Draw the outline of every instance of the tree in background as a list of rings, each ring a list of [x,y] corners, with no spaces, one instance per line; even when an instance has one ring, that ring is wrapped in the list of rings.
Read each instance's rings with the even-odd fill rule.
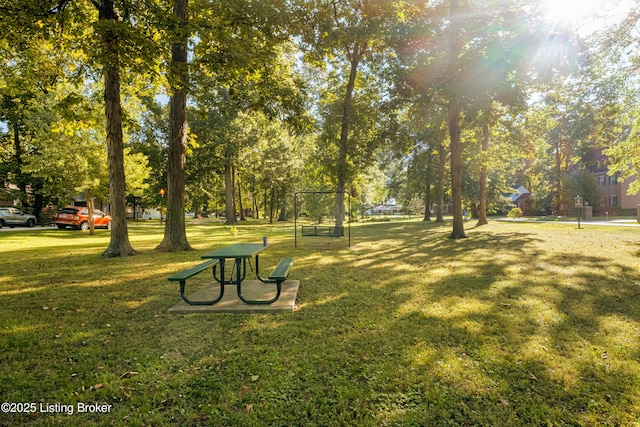
[[[188,21],[188,0],[173,0],[172,36],[171,59],[169,67],[169,79],[171,96],[170,100],[169,129],[169,140],[167,168],[167,210],[164,237],[156,250],[174,252],[192,249],[187,240],[185,220],[185,183],[186,155],[188,139],[187,102],[187,92],[189,85],[189,74],[187,61],[189,36]]]
[[[58,39],[54,30],[48,32],[31,23],[29,17],[20,14],[19,6],[8,10],[0,19],[0,29],[2,33],[0,40],[0,49],[3,53],[0,59],[0,119],[7,128],[0,143],[4,154],[0,160],[0,173],[4,186],[15,184],[18,188],[17,194],[12,194],[12,199],[19,199],[23,207],[32,208],[38,222],[42,222],[42,208],[49,201],[44,187],[45,181],[29,172],[25,169],[30,157],[44,144],[42,130],[48,128],[53,118],[54,112],[51,108],[65,108],[65,101],[60,101],[60,96],[54,93],[59,84],[66,78],[61,74],[60,69],[74,69],[74,61],[78,61],[78,56],[68,53],[69,47],[65,39]],[[53,97],[58,97],[59,105],[53,106]],[[72,104],[73,93],[66,98]]]
[[[362,140],[363,133],[356,128],[365,125],[363,114],[359,119],[355,117],[361,105],[356,107],[358,88],[358,73],[366,60],[369,67],[374,68],[375,54],[385,49],[384,36],[395,16],[395,12],[388,2],[339,0],[335,1],[318,0],[300,4],[296,10],[301,34],[301,43],[307,60],[322,67],[329,65],[338,72],[332,75],[336,80],[329,88],[329,97],[324,104],[330,107],[324,114],[323,146],[335,151],[335,173],[337,197],[336,204],[336,227],[341,227],[344,219],[344,194],[355,172],[354,163],[358,163],[363,153],[372,153],[352,139],[359,133]],[[341,93],[336,93],[335,87],[341,88]]]
[[[572,201],[578,195],[582,197],[586,205],[594,206],[597,199],[599,191],[596,176],[585,169],[575,169],[564,177],[563,190],[563,200]],[[572,202],[569,206],[573,206]]]
[[[241,27],[237,31],[252,31],[264,38],[268,49],[258,52],[253,46],[245,45],[246,57],[239,58],[239,63],[230,63],[218,70],[212,70],[209,56],[215,53],[210,51],[216,46],[202,46],[201,54],[206,62],[198,74],[198,83],[209,88],[196,94],[195,106],[198,116],[198,150],[207,151],[216,161],[216,169],[224,175],[226,224],[236,224],[237,178],[237,172],[243,167],[238,163],[243,150],[257,143],[259,135],[254,133],[243,133],[246,131],[257,132],[259,128],[249,125],[243,126],[241,118],[262,115],[269,121],[280,122],[292,137],[305,132],[309,121],[308,113],[304,112],[305,95],[304,90],[305,84],[295,72],[293,64],[295,60],[289,46],[272,36],[262,34],[261,30]]]

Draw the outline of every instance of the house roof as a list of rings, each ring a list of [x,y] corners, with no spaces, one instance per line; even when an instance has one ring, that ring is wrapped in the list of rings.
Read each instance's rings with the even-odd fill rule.
[[[524,201],[534,197],[536,196],[528,190],[523,186],[520,186],[516,191],[510,195],[509,194],[509,199],[510,199],[512,203],[514,203],[518,201]]]
[[[513,202],[514,202],[523,195],[525,194],[529,194],[530,193],[525,187],[521,186],[515,191],[515,192],[509,195],[510,200]]]

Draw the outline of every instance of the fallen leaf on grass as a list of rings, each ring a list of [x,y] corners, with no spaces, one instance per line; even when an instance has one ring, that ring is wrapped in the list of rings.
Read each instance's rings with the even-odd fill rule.
[[[125,388],[121,386],[119,387],[122,392],[125,396],[126,398],[130,399],[132,394],[129,391],[133,390],[130,388]]]
[[[139,373],[135,371],[128,371],[124,373],[119,377],[120,379],[127,378],[128,378],[132,376],[138,375]]]

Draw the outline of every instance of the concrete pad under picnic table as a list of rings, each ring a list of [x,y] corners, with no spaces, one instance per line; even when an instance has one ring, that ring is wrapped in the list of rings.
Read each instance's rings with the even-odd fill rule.
[[[300,284],[300,280],[287,280],[281,284],[281,293],[279,299],[271,304],[246,304],[238,298],[236,285],[226,285],[224,295],[221,301],[212,305],[190,305],[183,301],[178,291],[179,302],[168,310],[169,313],[264,313],[290,312],[294,311],[297,294]],[[242,283],[242,296],[248,299],[265,300],[271,299],[275,294],[276,284],[266,284],[256,280],[247,280]],[[186,297],[193,301],[202,300],[213,300],[219,295],[220,287],[218,283],[211,283],[203,286]]]

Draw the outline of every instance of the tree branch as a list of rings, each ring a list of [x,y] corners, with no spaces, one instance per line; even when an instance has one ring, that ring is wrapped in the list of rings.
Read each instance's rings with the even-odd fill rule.
[[[66,7],[71,1],[72,0],[60,0],[56,6],[48,11],[48,14],[54,14],[58,13],[63,12]]]

